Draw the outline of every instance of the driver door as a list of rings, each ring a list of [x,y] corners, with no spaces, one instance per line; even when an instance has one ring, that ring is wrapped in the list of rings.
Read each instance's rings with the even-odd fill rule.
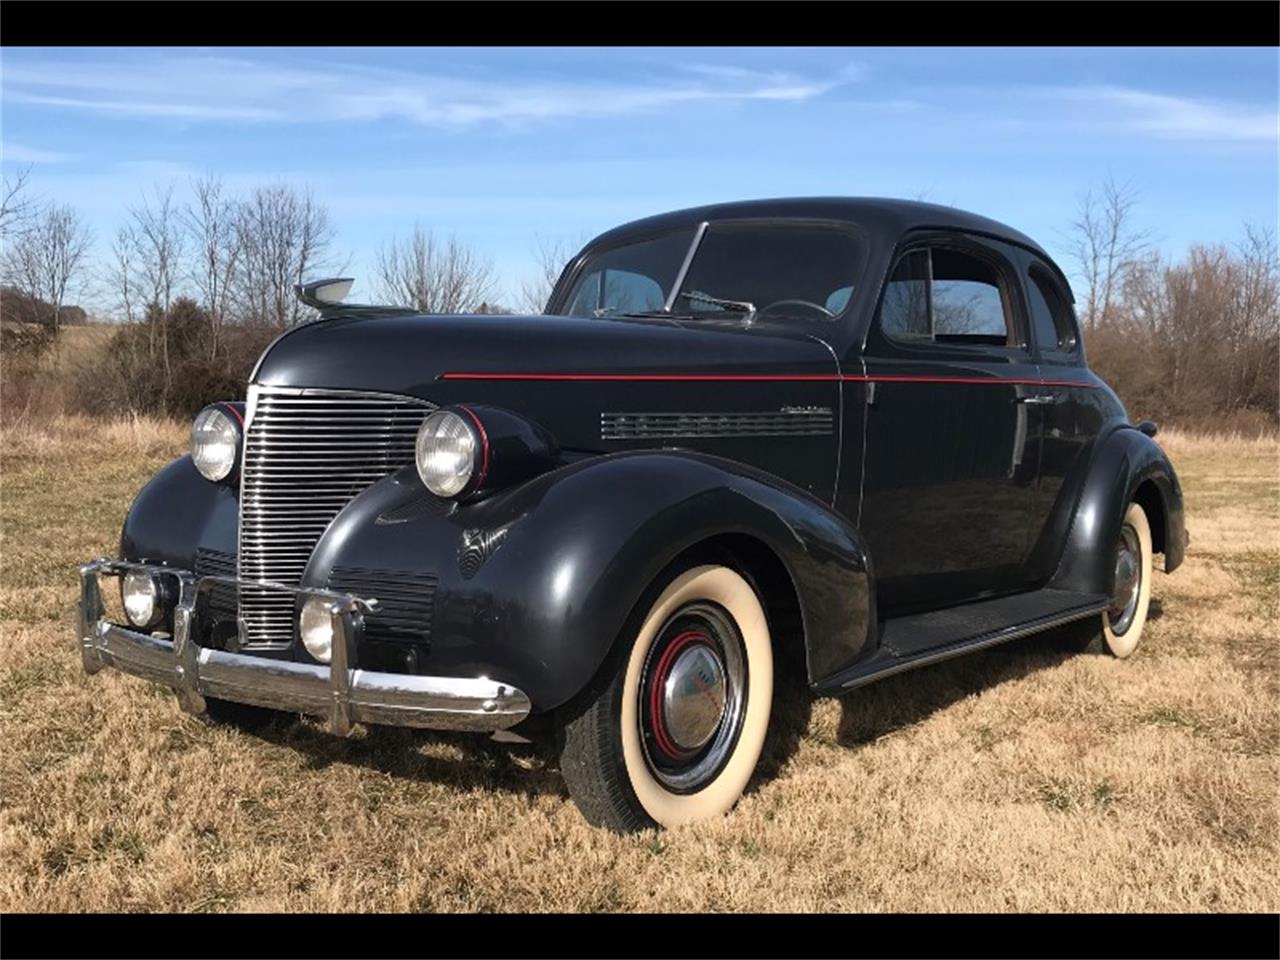
[[[1025,588],[1041,444],[1043,389],[1031,352],[1010,249],[997,242],[954,234],[932,234],[902,251],[888,280],[864,350],[866,452],[859,527],[869,546],[882,615],[920,611]]]

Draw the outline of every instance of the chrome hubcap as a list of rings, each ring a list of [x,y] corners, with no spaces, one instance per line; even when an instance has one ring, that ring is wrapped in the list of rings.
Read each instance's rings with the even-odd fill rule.
[[[1114,588],[1111,605],[1108,611],[1112,632],[1118,635],[1123,634],[1132,623],[1137,608],[1141,585],[1141,547],[1135,530],[1127,525],[1123,528],[1117,551],[1114,575]]]
[[[694,643],[678,654],[670,668],[670,672],[663,686],[661,706],[665,727],[675,745],[684,750],[696,750],[708,742],[720,724],[726,704],[726,685],[723,665],[714,649],[702,643]]]
[[[683,607],[660,630],[647,655],[639,693],[642,740],[646,762],[652,774],[672,792],[687,793],[699,790],[719,774],[735,747],[745,712],[746,662],[742,640],[731,617],[717,605],[698,602]]]

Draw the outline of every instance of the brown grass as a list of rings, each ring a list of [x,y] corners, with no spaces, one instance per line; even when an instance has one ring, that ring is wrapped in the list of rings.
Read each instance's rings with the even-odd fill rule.
[[[466,737],[379,730],[336,741],[310,722],[287,722],[258,737],[205,725],[179,712],[170,693],[110,670],[91,678],[81,673],[72,628],[76,562],[115,549],[123,511],[147,476],[186,443],[183,425],[66,420],[5,433],[0,574],[0,910],[866,910],[1277,910],[1280,906],[1280,818],[1278,814],[1277,628],[1280,579],[1280,443],[1162,434],[1184,482],[1192,540],[1189,561],[1174,576],[1157,576],[1152,622],[1140,653],[1132,661],[1059,653],[1043,636],[885,681],[842,701],[794,702],[789,712],[807,723],[792,750],[774,749],[759,780],[730,817],[691,828],[623,837],[586,827],[565,794],[552,750]]]

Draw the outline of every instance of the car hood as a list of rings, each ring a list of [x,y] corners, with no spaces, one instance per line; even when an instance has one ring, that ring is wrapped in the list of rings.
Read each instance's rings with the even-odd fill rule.
[[[629,378],[650,375],[703,376],[837,373],[831,349],[818,337],[784,326],[659,319],[590,319],[556,316],[490,316],[405,315],[337,318],[301,326],[285,334],[263,354],[254,381],[262,385],[364,390],[403,394],[438,402],[442,384],[460,379],[481,382],[481,375],[541,377]]]
[[[341,389],[414,396],[438,405],[481,404],[511,410],[550,431],[564,452],[600,453],[674,446],[690,448],[760,467],[828,499],[833,493],[837,463],[840,386],[835,355],[823,339],[788,327],[731,323],[495,316],[377,316],[319,321],[289,333],[268,350],[254,379],[262,386]]]

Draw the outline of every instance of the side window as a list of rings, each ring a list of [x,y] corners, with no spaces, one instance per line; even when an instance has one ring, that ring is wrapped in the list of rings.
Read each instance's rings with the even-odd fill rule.
[[[1075,352],[1077,340],[1071,309],[1056,285],[1043,268],[1034,266],[1029,269],[1027,288],[1033,326],[1037,342],[1042,349]]]
[[[954,250],[934,249],[932,253],[932,302],[934,339],[940,342],[979,343],[1002,345],[1016,341],[1010,334],[1011,327],[996,269],[986,261]]]
[[[940,247],[913,251],[901,258],[887,284],[880,312],[880,328],[887,337],[905,341],[966,344],[1012,345],[1020,342],[1014,331],[1007,293],[996,268],[987,260],[958,250]]]
[[[929,276],[929,250],[910,252],[900,260],[887,284],[881,307],[881,329],[889,337],[908,340],[932,340],[928,298]]]

